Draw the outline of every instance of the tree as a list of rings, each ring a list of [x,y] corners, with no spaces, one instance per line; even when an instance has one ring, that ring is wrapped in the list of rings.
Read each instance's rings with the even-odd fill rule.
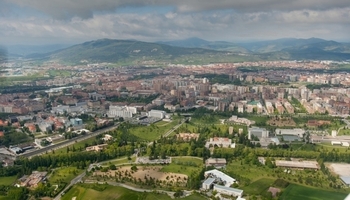
[[[180,198],[179,197],[183,196],[184,192],[181,190],[177,190],[174,194],[175,199],[176,198]]]
[[[112,163],[109,167],[110,170],[116,170],[117,169],[115,165],[113,164]]]

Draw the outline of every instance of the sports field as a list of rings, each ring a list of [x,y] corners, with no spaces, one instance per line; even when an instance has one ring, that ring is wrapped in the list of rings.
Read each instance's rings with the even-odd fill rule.
[[[290,184],[283,192],[280,198],[282,200],[329,200],[343,200],[347,195],[347,193],[342,193],[333,191],[329,191],[320,189],[311,188],[309,187],[292,184]]]

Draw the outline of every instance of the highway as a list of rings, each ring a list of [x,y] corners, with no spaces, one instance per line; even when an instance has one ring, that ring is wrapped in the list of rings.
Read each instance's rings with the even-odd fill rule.
[[[34,156],[40,155],[52,150],[60,149],[73,144],[96,136],[106,132],[111,131],[117,128],[119,124],[119,123],[113,126],[98,130],[94,132],[86,134],[87,135],[81,135],[77,137],[55,144],[33,151],[29,151],[19,155],[20,156],[30,158]]]

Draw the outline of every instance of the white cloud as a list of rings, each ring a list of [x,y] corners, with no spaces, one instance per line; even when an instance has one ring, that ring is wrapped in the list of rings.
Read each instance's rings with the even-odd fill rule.
[[[231,1],[227,0],[216,3],[208,0],[190,1],[179,0],[172,4],[176,9],[167,13],[159,12],[132,13],[132,9],[128,12],[104,12],[94,13],[94,11],[113,10],[118,7],[127,5],[140,6],[147,3],[154,5],[163,5],[167,1],[150,0],[140,1],[136,0],[128,1],[115,0],[93,1],[78,0],[74,1],[69,0],[52,0],[48,1],[34,0],[11,0],[22,6],[28,6],[54,16],[54,18],[28,15],[27,17],[13,17],[0,16],[0,43],[26,43],[30,42],[53,43],[67,42],[78,43],[89,40],[104,38],[127,39],[135,39],[149,41],[169,40],[186,38],[195,36],[210,40],[229,40],[234,41],[254,39],[272,39],[286,37],[318,37],[328,39],[334,39],[349,40],[350,24],[350,7],[336,8],[349,1],[334,1],[328,10],[325,6],[318,6],[319,3],[313,5],[308,1],[288,1],[289,9],[278,1],[270,0],[264,0],[256,1],[256,6],[251,6],[252,0]],[[54,11],[53,7],[59,3],[57,10],[68,8],[65,12]],[[275,3],[270,10],[267,3]],[[300,9],[301,5],[308,5],[309,8]],[[80,7],[70,2],[78,2],[82,6]],[[68,16],[69,20],[59,20]],[[197,9],[199,12],[189,12]],[[155,9],[162,9],[161,6]]]

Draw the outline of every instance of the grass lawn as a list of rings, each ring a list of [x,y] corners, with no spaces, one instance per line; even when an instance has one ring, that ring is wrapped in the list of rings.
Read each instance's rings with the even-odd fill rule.
[[[129,163],[131,162],[135,162],[136,158],[137,157],[132,156],[134,157],[131,157],[131,161],[129,162],[130,161],[126,158],[128,157],[119,158],[111,160],[103,164],[103,166],[108,166],[112,164],[116,165],[125,164],[131,164]]]
[[[83,170],[79,169],[78,169],[75,167],[61,167],[63,168],[58,168],[50,174],[49,181],[52,184],[61,182],[70,183],[71,180],[83,172]]]
[[[322,152],[322,150],[333,151],[334,148],[336,151],[343,152],[343,153],[347,152],[348,148],[349,147],[345,147],[336,145],[332,145],[329,143],[320,143],[316,145],[317,150],[321,150]]]
[[[173,119],[171,123],[167,122],[165,125],[163,122],[159,122],[154,124],[152,124],[149,126],[140,126],[132,127],[130,130],[129,128],[129,132],[137,137],[146,141],[152,141],[157,139],[161,137],[160,136],[164,134],[176,125],[179,124],[179,120],[181,119]],[[157,124],[160,123],[159,125]]]
[[[0,181],[1,185],[12,185],[17,180],[17,176],[8,176],[6,177],[0,177]]]
[[[189,176],[194,172],[199,172],[200,170],[203,166],[202,160],[195,157],[178,157],[176,158],[172,158],[172,163],[168,165],[163,167],[161,171],[164,172],[170,172],[184,174],[188,176]]]
[[[62,77],[66,77],[70,76],[70,71],[64,70],[49,70],[48,72],[50,76],[51,77],[55,77],[57,76]]]
[[[233,162],[232,162],[227,165],[226,170],[228,173],[229,176],[231,174],[229,173],[238,174],[242,176],[242,177],[250,179],[252,183],[253,182],[256,181],[264,177],[268,177],[269,175],[272,179],[273,170],[265,167],[259,167],[252,165],[245,164],[241,165],[240,162],[241,161],[235,161]]]
[[[269,120],[268,116],[263,116],[253,115],[249,115],[247,116],[243,116],[243,117],[253,121],[255,121],[255,125],[258,126],[265,126],[267,125],[267,121]]]
[[[347,195],[348,194],[331,191],[323,190],[321,189],[311,188],[304,186],[293,184],[291,184],[284,190],[280,198],[282,200],[301,200],[299,199],[306,200],[322,200],[326,199],[339,200],[343,200]]]
[[[84,184],[77,184],[64,195],[62,196],[61,200],[72,200],[72,198],[76,197],[76,200],[93,200],[98,199],[121,200],[136,200],[140,199],[145,200],[155,200],[157,199],[168,200],[172,199],[167,195],[163,194],[149,193],[137,192],[121,187],[106,185],[101,186],[97,186],[101,190],[92,189],[94,185]],[[186,200],[197,200],[206,199],[197,194],[195,194],[188,197],[181,199]]]
[[[262,192],[267,191],[270,186],[274,183],[275,179],[266,178],[262,178],[250,184],[248,185],[250,186],[243,187],[243,189],[246,194],[255,195],[260,195]]]
[[[192,116],[191,121],[193,123],[199,125],[197,124],[202,125],[207,125],[216,124],[220,123],[220,120],[222,117],[215,115],[206,114],[202,116]]]
[[[203,164],[203,159],[199,157],[185,156],[182,156],[178,157],[172,157],[172,161],[173,163],[177,163],[181,162],[183,163],[187,163],[189,162],[194,163],[198,166],[202,166]]]

